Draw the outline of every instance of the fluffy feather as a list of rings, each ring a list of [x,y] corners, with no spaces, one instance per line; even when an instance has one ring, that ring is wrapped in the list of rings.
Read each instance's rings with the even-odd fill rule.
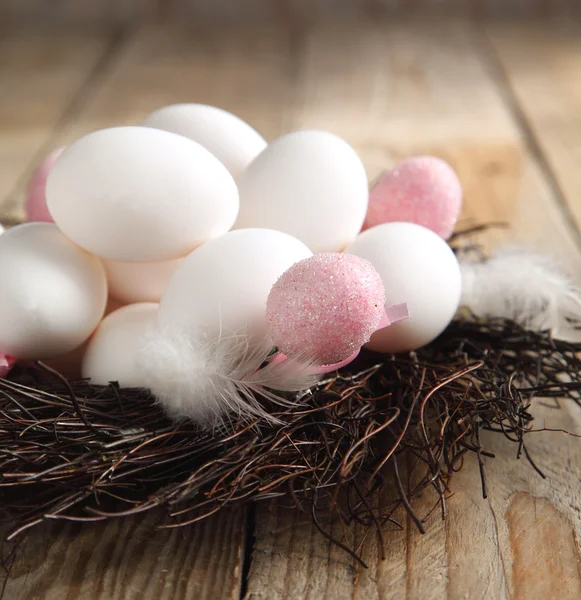
[[[523,248],[509,247],[501,250],[485,261],[475,261],[468,258],[461,258],[460,262],[463,284],[461,305],[469,308],[478,317],[495,317],[512,319],[528,329],[541,331],[550,329],[556,337],[567,338],[573,334],[575,325],[581,322],[581,292],[562,269],[558,263],[549,257],[533,253]]]
[[[286,361],[275,364],[265,364],[272,348],[272,342],[250,345],[248,336],[243,334],[223,335],[214,340],[203,335],[193,336],[176,329],[159,327],[148,335],[138,360],[145,384],[174,419],[190,418],[204,427],[219,427],[232,418],[243,418],[250,420],[258,417],[271,421],[277,421],[263,407],[259,401],[260,397],[280,405],[292,405],[294,400],[286,398],[270,390],[298,391],[308,389],[320,378],[313,372],[312,364],[307,361]]]

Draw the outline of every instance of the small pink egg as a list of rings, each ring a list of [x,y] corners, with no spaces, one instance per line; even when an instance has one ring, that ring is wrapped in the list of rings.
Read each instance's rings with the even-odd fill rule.
[[[34,172],[27,187],[26,194],[26,202],[25,209],[28,221],[36,222],[54,222],[47,208],[45,190],[46,192],[46,183],[50,170],[64,149],[63,147],[55,150],[44,159]]]
[[[321,253],[296,263],[279,278],[272,288],[267,301],[267,316],[271,329],[271,336],[279,351],[290,358],[301,360],[313,360],[320,365],[339,363],[349,357],[366,343],[377,328],[384,313],[385,303],[385,292],[381,278],[371,263],[353,255],[338,253]]]
[[[364,230],[387,222],[409,222],[418,224],[432,230],[444,239],[448,239],[452,234],[460,212],[462,201],[462,190],[460,182],[455,172],[448,163],[438,158],[430,156],[420,156],[407,159],[380,177],[370,194],[367,216],[363,228]]]

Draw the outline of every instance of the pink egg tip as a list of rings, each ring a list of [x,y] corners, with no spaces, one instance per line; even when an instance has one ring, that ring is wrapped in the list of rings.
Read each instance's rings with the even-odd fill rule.
[[[291,358],[301,360],[312,360],[319,365],[340,363],[358,351],[369,339],[378,326],[384,314],[385,302],[385,291],[381,278],[371,263],[354,255],[338,253],[321,253],[296,263],[281,276],[272,288],[267,301],[267,316],[271,329],[271,335],[279,351]]]
[[[30,180],[26,190],[25,209],[28,221],[37,222],[54,222],[47,207],[46,196],[46,184],[49,173],[57,159],[65,148],[60,148],[55,150],[47,156],[35,170]]]
[[[7,376],[17,361],[12,357],[4,353],[0,353],[0,378],[3,378]]]
[[[438,158],[430,156],[420,156],[407,159],[381,176],[370,193],[368,210],[363,230],[388,222],[412,222],[430,229],[446,240],[451,236],[460,213],[462,202],[462,188],[456,173],[448,163]]]

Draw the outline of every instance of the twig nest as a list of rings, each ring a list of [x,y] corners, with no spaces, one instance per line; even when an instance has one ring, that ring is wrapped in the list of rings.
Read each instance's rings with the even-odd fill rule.
[[[462,190],[460,182],[455,172],[448,163],[438,158],[430,156],[420,156],[407,159],[388,172],[382,175],[370,192],[368,212],[365,220],[364,229],[390,222],[412,222],[432,230],[444,239],[448,239],[453,231],[460,212],[462,201]]]
[[[313,254],[300,240],[282,232],[264,229],[245,229],[230,232],[203,245],[190,254],[177,269],[161,301],[160,308],[160,324],[180,327],[184,332],[203,333],[213,337],[218,336],[247,335],[262,339],[266,332],[265,310],[267,298],[271,288],[281,274],[295,263]]]
[[[381,278],[370,262],[356,256],[338,253],[322,253],[303,260],[292,266],[277,280],[268,297],[267,312],[271,335],[280,352],[289,357],[312,360],[321,365],[339,363],[358,351],[369,339],[378,326],[385,308],[385,292]]]
[[[47,201],[50,212],[62,232],[82,247],[101,257],[118,261],[153,262],[181,258],[204,242],[228,231],[235,221],[238,210],[238,192],[232,176],[214,156],[200,145],[180,135],[146,127],[116,127],[95,132],[81,138],[66,149],[52,168],[47,183]]]
[[[409,319],[392,325],[373,334],[367,348],[387,353],[414,350],[431,342],[445,329],[452,319],[459,305],[461,293],[461,276],[458,262],[449,245],[439,236],[429,229],[413,223],[389,223],[374,227],[362,233],[345,251],[371,261],[382,278],[388,304],[408,303]]]
[[[31,223],[14,227],[0,236],[0,347],[3,352],[20,359],[44,359],[67,353],[84,342],[96,327],[103,315],[107,299],[107,288],[105,274],[102,264],[97,258],[87,253],[67,239],[54,224],[42,223]]]
[[[46,199],[46,186],[48,175],[54,164],[65,148],[58,148],[48,155],[35,170],[30,180],[26,190],[25,205],[25,209],[27,220],[33,222],[53,222],[53,219],[48,209]]]
[[[352,241],[360,230],[367,210],[368,196],[368,184],[364,166],[355,152],[345,141],[330,133],[319,131],[300,131],[282,136],[270,144],[248,167],[238,181],[240,196],[240,211],[235,228],[257,227],[273,229],[285,232],[304,242],[314,253],[339,251]]]
[[[124,262],[103,260],[106,271],[110,296],[125,304],[129,304],[141,302],[159,302],[168,285],[171,278],[183,259],[146,263]]]
[[[85,352],[82,365],[82,374],[84,378],[89,378],[94,385],[106,385],[110,382],[118,382],[121,387],[145,387],[141,371],[138,365],[139,354],[142,350],[149,331],[157,324],[158,303],[136,303],[118,309],[105,317],[96,330],[89,343]]]
[[[264,150],[267,144],[263,137],[254,129],[240,118],[222,109],[207,105],[186,103],[167,106],[153,112],[143,121],[143,125],[183,135],[200,144],[215,156],[228,170],[233,177],[237,178],[257,155]]]

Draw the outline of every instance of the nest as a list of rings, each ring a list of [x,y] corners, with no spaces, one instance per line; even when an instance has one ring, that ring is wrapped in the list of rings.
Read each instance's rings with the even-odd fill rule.
[[[381,540],[381,528],[402,504],[422,532],[425,520],[413,512],[412,496],[429,487],[437,493],[434,511],[445,513],[451,475],[461,467],[466,453],[474,453],[479,460],[483,495],[487,495],[483,457],[494,457],[482,444],[481,431],[494,431],[514,442],[517,456],[523,455],[542,474],[527,450],[526,439],[534,424],[530,406],[536,396],[562,398],[581,404],[581,345],[552,340],[550,334],[529,332],[512,321],[480,321],[468,316],[452,323],[440,338],[415,353],[387,356],[364,354],[357,361],[300,396],[297,405],[284,410],[273,405],[268,407],[282,424],[274,426],[262,421],[233,423],[226,431],[204,432],[191,423],[173,423],[145,391],[88,385],[86,381],[69,381],[40,363],[17,368],[9,379],[0,380],[0,509],[4,521],[12,524],[9,540],[46,519],[96,521],[136,514],[163,506],[167,511],[167,527],[183,526],[203,519],[227,506],[281,497],[289,498],[297,509],[308,512],[323,534],[329,536],[331,518],[373,527]]]

